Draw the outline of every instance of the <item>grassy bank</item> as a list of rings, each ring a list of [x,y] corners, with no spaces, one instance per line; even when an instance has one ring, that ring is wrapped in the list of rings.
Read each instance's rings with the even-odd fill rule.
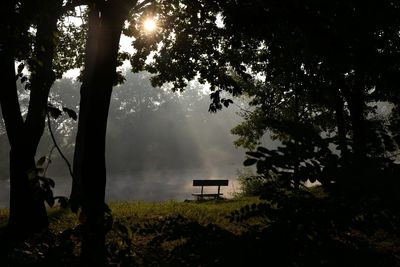
[[[157,202],[140,201],[134,202],[112,202],[108,203],[113,215],[113,226],[107,236],[107,246],[109,254],[109,266],[168,266],[181,265],[186,266],[185,260],[182,255],[172,256],[172,251],[188,242],[188,236],[195,236],[195,243],[219,243],[214,239],[219,237],[220,233],[228,234],[229,238],[239,235],[247,228],[244,224],[232,224],[226,216],[244,206],[261,202],[257,197],[246,198],[203,201],[188,201],[180,202],[172,200]],[[57,262],[58,266],[74,266],[77,262],[79,251],[79,241],[75,237],[70,240],[64,240],[63,234],[78,226],[77,214],[56,207],[48,209],[50,225],[48,232],[37,235],[13,249],[11,256],[11,262],[16,266],[51,266],[55,260],[62,262]],[[8,209],[0,209],[0,225],[4,229],[7,221]],[[61,251],[65,249],[65,241],[69,247],[74,246],[69,253],[62,253],[64,258],[59,258]],[[186,233],[181,232],[179,236],[170,236],[178,227]],[[56,260],[52,254],[59,255]],[[215,236],[208,236],[216,232]]]
[[[238,210],[244,206],[261,202],[257,197],[248,197],[248,198],[202,201],[185,201],[181,202],[173,200],[153,202],[147,201],[125,202],[112,202],[108,203],[112,213],[114,221],[129,225],[134,224],[142,224],[157,221],[169,217],[181,216],[190,220],[194,220],[203,225],[213,223],[223,228],[238,234],[243,231],[243,226],[230,223],[227,217],[233,210]],[[77,222],[77,215],[69,211],[56,208],[49,208],[50,226],[51,231],[55,232],[64,230],[64,229],[76,226]],[[8,215],[8,211],[4,209],[0,211],[0,222],[4,224]]]
[[[369,229],[346,222],[344,229],[333,221],[325,225],[328,220],[310,212],[307,207],[305,216],[299,217],[299,212],[289,209],[289,218],[285,215],[269,214],[276,217],[274,222],[263,216],[257,216],[241,221],[233,222],[231,214],[235,211],[245,210],[244,214],[251,212],[253,203],[262,203],[257,197],[198,202],[194,201],[179,202],[175,201],[151,202],[109,202],[113,217],[113,223],[107,235],[108,266],[264,266],[268,263],[277,266],[400,266],[400,245],[398,233],[388,231],[384,228],[367,224]],[[53,208],[49,210],[50,224],[49,231],[37,235],[26,241],[13,247],[7,256],[11,266],[78,266],[80,246],[79,233],[76,233],[77,225],[77,215],[67,210]],[[0,210],[0,224],[5,225],[8,210]],[[241,209],[247,205],[248,209]]]

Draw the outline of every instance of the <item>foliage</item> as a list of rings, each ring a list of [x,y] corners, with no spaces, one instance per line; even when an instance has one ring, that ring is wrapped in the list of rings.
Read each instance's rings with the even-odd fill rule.
[[[368,144],[380,134],[370,130],[366,121],[369,111],[366,105],[372,101],[397,101],[398,65],[394,59],[399,57],[398,17],[399,5],[392,0],[363,3],[356,1],[335,1],[329,4],[314,2],[303,3],[281,2],[227,1],[220,3],[213,1],[197,1],[195,5],[190,1],[169,2],[164,0],[154,6],[150,5],[145,15],[156,13],[160,29],[150,36],[141,31],[138,25],[131,24],[125,32],[136,37],[134,45],[138,52],[131,59],[135,71],[145,69],[154,74],[153,83],[159,85],[170,82],[176,90],[182,90],[189,80],[197,78],[201,83],[208,82],[212,89],[210,111],[216,111],[231,103],[220,95],[223,90],[235,95],[245,93],[254,98],[251,103],[256,110],[245,114],[246,121],[234,130],[242,138],[236,143],[253,149],[258,144],[259,140],[269,129],[280,138],[287,138],[286,133],[278,130],[272,123],[296,123],[300,125],[313,125],[319,133],[331,134],[339,150],[345,154],[350,149],[359,160],[369,153],[375,153]],[[146,64],[145,59],[152,51],[155,55]]]
[[[189,81],[196,78],[202,84],[208,82],[213,93],[209,96],[214,100],[209,109],[214,112],[230,104],[230,100],[220,96],[221,89],[237,95],[242,89],[234,78],[235,70],[245,75],[245,68],[240,64],[245,55],[240,55],[230,48],[231,54],[225,55],[229,45],[225,45],[224,30],[216,24],[216,15],[220,11],[218,1],[181,1],[173,2],[161,1],[155,5],[150,5],[140,18],[156,13],[158,22],[162,27],[150,37],[140,29],[140,24],[133,23],[138,20],[137,16],[133,16],[125,34],[129,36],[135,36],[134,48],[138,51],[132,56],[131,61],[134,71],[146,70],[156,75],[152,78],[152,84],[159,86],[166,83],[170,83],[174,90],[183,90]],[[156,52],[152,60],[146,65],[146,58],[152,51]],[[229,56],[237,56],[236,62],[229,61]]]
[[[329,187],[333,181],[337,181],[339,173],[340,165],[339,157],[333,153],[328,147],[328,143],[312,131],[312,128],[307,129],[306,127],[291,126],[289,123],[285,123],[286,128],[292,130],[293,139],[287,141],[283,141],[281,146],[276,149],[271,150],[264,147],[258,147],[256,151],[246,152],[249,157],[244,162],[244,166],[250,166],[256,163],[257,173],[265,179],[271,180],[285,188],[292,188],[297,187],[301,183],[305,183],[309,180],[311,183],[318,182]]]
[[[50,103],[47,108],[47,109],[51,116],[52,117],[55,119],[58,119],[62,114],[64,112],[71,118],[75,121],[77,120],[77,115],[75,111],[71,109],[66,107],[62,107],[62,109],[59,108],[54,106]]]
[[[237,171],[237,180],[240,186],[240,191],[235,193],[234,194],[235,197],[241,197],[260,196],[262,192],[262,189],[263,185],[266,181],[266,179],[258,175],[255,175],[252,169],[246,167],[242,169]]]
[[[63,196],[54,196],[53,192],[54,186],[55,188],[55,183],[53,179],[46,176],[47,169],[51,163],[51,150],[49,156],[43,156],[38,160],[36,164],[36,168],[29,171],[28,173],[28,177],[32,187],[36,189],[35,195],[39,196],[44,201],[51,207],[55,206],[55,201],[57,201],[61,208],[67,208],[68,204],[68,198]]]
[[[275,262],[280,266],[337,266],[341,265],[352,266],[367,265],[382,266],[397,266],[395,255],[385,255],[370,244],[367,235],[372,235],[376,229],[384,229],[390,234],[399,235],[397,224],[399,218],[393,210],[389,210],[378,201],[369,199],[355,200],[350,201],[342,198],[333,198],[326,194],[318,196],[304,190],[296,192],[280,191],[267,196],[270,202],[248,205],[237,211],[231,213],[230,218],[233,221],[245,222],[255,218],[262,218],[265,222],[264,227],[254,228],[248,232],[250,238],[260,237],[259,245],[268,255],[268,260]]]
[[[63,74],[69,70],[77,68],[83,69],[85,53],[85,44],[87,37],[87,12],[82,12],[81,8],[79,13],[77,8],[73,10],[67,10],[58,21],[58,31],[57,33],[59,41],[54,56],[54,67],[56,78],[61,79]],[[80,20],[81,25],[78,26],[79,23],[74,23],[73,20]]]

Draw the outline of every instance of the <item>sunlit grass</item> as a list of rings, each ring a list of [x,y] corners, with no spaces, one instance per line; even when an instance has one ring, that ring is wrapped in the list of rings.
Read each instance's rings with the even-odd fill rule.
[[[128,224],[135,223],[142,223],[153,220],[158,220],[168,216],[175,216],[179,215],[202,224],[214,223],[225,229],[235,232],[240,231],[235,225],[231,224],[226,216],[230,214],[231,211],[237,210],[246,205],[260,202],[259,198],[253,197],[249,198],[245,198],[225,200],[199,202],[195,201],[189,202],[179,202],[174,200],[159,202],[114,202],[109,204],[112,211],[114,218]]]
[[[213,223],[233,232],[241,232],[240,226],[230,223],[226,217],[231,211],[237,210],[246,205],[261,202],[257,197],[249,197],[247,198],[242,198],[200,202],[196,201],[182,202],[173,200],[156,202],[146,201],[120,202],[112,202],[108,203],[112,211],[114,221],[119,221],[128,225],[138,223],[142,223],[159,220],[169,216],[182,216],[190,220],[196,221],[205,225],[209,223]],[[64,210],[57,207],[48,208],[50,227],[53,232],[58,232],[77,225],[78,224],[77,215],[69,210]],[[0,209],[0,227],[6,226],[8,218],[8,209]]]
[[[49,226],[50,230],[56,233],[65,230],[65,229],[74,227],[79,224],[78,223],[77,214],[74,213],[67,209],[60,209],[59,207],[56,207],[52,208],[48,208],[49,224]]]

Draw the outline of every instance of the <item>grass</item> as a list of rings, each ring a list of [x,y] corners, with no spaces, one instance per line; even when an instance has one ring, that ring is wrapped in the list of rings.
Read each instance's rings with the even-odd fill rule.
[[[243,230],[241,226],[231,224],[226,216],[235,210],[237,210],[246,205],[254,203],[258,203],[261,201],[256,197],[249,197],[247,198],[234,199],[211,201],[205,201],[199,202],[195,201],[185,202],[179,202],[172,200],[161,202],[114,202],[110,203],[110,207],[115,218],[130,224],[135,223],[142,223],[162,219],[168,216],[182,216],[190,220],[194,220],[203,225],[205,225],[211,222],[223,228],[238,234]]]
[[[176,264],[175,259],[171,260],[170,252],[177,248],[185,245],[188,241],[188,237],[196,235],[188,225],[195,223],[194,227],[205,234],[209,231],[225,231],[234,236],[244,232],[246,227],[240,224],[232,224],[227,217],[232,211],[237,210],[246,205],[261,202],[257,197],[201,201],[186,201],[182,202],[173,200],[155,202],[145,201],[123,202],[112,202],[108,203],[113,215],[114,227],[107,235],[108,252],[114,255],[110,261],[120,264],[127,256],[132,266],[155,266],[165,258],[169,258],[168,262],[172,261]],[[52,246],[61,248],[62,246],[57,236],[61,236],[63,231],[75,228],[78,224],[77,214],[56,207],[48,209],[50,233],[35,236],[14,249],[12,259],[15,265],[28,266],[45,266],[43,256],[54,252],[49,252]],[[185,228],[188,232],[174,240],[154,244],[154,240],[163,235],[162,230],[170,234],[170,230],[164,226],[178,228]],[[0,227],[4,230],[8,216],[8,209],[0,209]],[[129,236],[130,241],[126,240],[127,236],[121,232],[121,224],[126,230],[134,227],[139,230]],[[200,240],[204,237],[200,234],[196,239]],[[76,256],[80,253],[76,250],[72,253]],[[213,224],[216,228],[206,228]],[[164,227],[161,231],[155,230]],[[53,263],[46,265],[51,266]]]
[[[245,198],[240,198],[220,200],[200,201],[186,201],[182,202],[173,200],[161,201],[154,202],[148,201],[141,201],[125,202],[121,201],[108,203],[113,215],[114,219],[128,223],[142,223],[159,219],[169,216],[176,216],[180,215],[186,218],[197,221],[201,224],[205,224],[212,222],[222,227],[235,232],[241,232],[240,226],[234,227],[232,225],[226,217],[229,213],[246,205],[260,202],[259,197],[247,197]],[[48,208],[48,212],[51,230],[56,232],[67,228],[76,226],[77,222],[77,215],[67,210],[63,210],[57,207],[53,208]],[[0,228],[6,225],[8,217],[8,209],[0,209]]]
[[[110,266],[257,266],[259,260],[270,260],[273,256],[278,262],[287,260],[293,256],[298,266],[320,266],[314,264],[315,251],[326,252],[325,248],[319,247],[318,242],[325,242],[333,248],[326,247],[327,251],[334,251],[342,253],[326,259],[332,260],[331,266],[343,266],[345,255],[354,255],[355,265],[349,264],[345,266],[362,266],[357,257],[363,253],[374,252],[364,262],[372,261],[385,263],[377,266],[400,266],[400,237],[381,229],[368,233],[354,228],[349,232],[335,232],[338,228],[324,237],[317,237],[315,241],[306,239],[294,240],[293,237],[298,238],[310,236],[307,232],[307,225],[293,225],[297,229],[304,229],[292,236],[280,225],[275,225],[274,231],[263,231],[267,225],[263,217],[258,217],[242,222],[232,223],[226,215],[245,206],[262,202],[258,197],[247,197],[212,201],[187,201],[181,202],[172,200],[157,202],[140,201],[132,202],[112,202],[108,203],[113,215],[114,226],[107,235],[108,262]],[[11,266],[75,266],[79,253],[79,241],[71,236],[66,240],[61,238],[66,229],[72,229],[78,225],[77,215],[69,211],[56,208],[48,208],[50,225],[49,232],[34,237],[15,248],[9,256],[12,262]],[[5,209],[0,209],[0,225],[5,226],[9,212]],[[291,253],[290,247],[293,242],[299,243]],[[301,256],[304,252],[314,255],[308,258]],[[360,250],[356,247],[365,243],[369,245]],[[283,222],[284,227],[292,225],[289,221]],[[260,233],[267,234],[267,238],[257,235]],[[309,229],[319,231],[318,226]],[[326,234],[324,229],[320,229],[323,236]],[[293,266],[283,263],[279,266]]]
[[[0,228],[2,228],[6,225],[9,212],[8,213],[8,209],[0,209]]]
[[[114,219],[128,225],[141,223],[152,222],[168,217],[182,216],[190,220],[196,221],[201,224],[205,225],[211,222],[223,228],[236,233],[241,233],[244,228],[240,225],[234,225],[225,217],[233,211],[242,208],[243,206],[261,202],[258,197],[246,197],[241,198],[217,200],[199,201],[186,201],[182,202],[173,200],[161,201],[154,202],[148,201],[141,201],[125,202],[121,201],[108,203],[113,215]],[[76,214],[66,210],[61,210],[57,207],[55,208],[48,208],[49,219],[50,223],[50,229],[54,232],[61,231],[67,228],[76,226],[78,222]],[[8,214],[7,209],[0,209],[0,225],[5,225]]]

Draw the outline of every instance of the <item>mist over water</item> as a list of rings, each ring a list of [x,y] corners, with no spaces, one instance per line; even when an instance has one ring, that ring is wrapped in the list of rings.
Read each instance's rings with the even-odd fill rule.
[[[216,173],[201,169],[189,169],[178,172],[174,171],[150,171],[133,173],[127,176],[110,177],[107,184],[107,199],[111,201],[128,200],[143,200],[158,201],[174,199],[180,201],[188,199],[194,199],[191,194],[200,191],[200,187],[192,187],[192,180],[197,179],[229,179],[229,186],[220,188],[225,197],[231,197],[231,193],[236,190],[235,177],[235,171],[228,167],[220,170]],[[211,187],[209,188],[204,188],[205,192],[210,192],[217,193],[217,187]]]
[[[236,169],[228,166],[217,171],[218,172],[205,169],[189,169],[177,171],[173,170],[147,170],[129,173],[124,175],[120,174],[112,174],[107,176],[106,197],[106,201],[155,201],[174,200],[181,201],[189,199],[194,199],[191,194],[200,191],[200,187],[192,187],[192,180],[197,179],[229,179],[229,185],[221,187],[221,191],[224,197],[228,198],[232,197],[232,193],[237,192],[238,186],[236,179]],[[71,177],[54,177],[56,184],[53,192],[55,196],[69,196],[71,188]],[[0,208],[7,208],[9,205],[9,180],[0,180]],[[211,187],[209,188],[204,188],[205,192],[216,193],[217,187]]]
[[[125,83],[114,88],[109,114],[106,147],[107,176],[106,201],[145,200],[149,201],[194,199],[191,194],[201,189],[192,186],[192,179],[229,179],[229,186],[220,188],[225,197],[230,197],[231,193],[238,190],[238,186],[235,182],[237,170],[241,168],[245,155],[245,150],[234,147],[233,142],[236,138],[230,134],[230,130],[241,121],[237,107],[232,106],[214,114],[208,112],[209,96],[203,92],[203,88],[196,84],[189,86],[185,92],[178,94],[165,89],[151,87],[147,74],[128,74]],[[65,79],[57,82],[52,90],[51,100],[53,104],[77,110],[79,102],[79,82]],[[67,158],[72,163],[76,130],[76,122],[64,115],[52,123],[58,142]],[[55,180],[54,195],[69,196],[71,188],[71,179],[65,163],[57,152],[53,152],[48,170],[47,176]],[[0,135],[0,207],[8,207],[9,197],[8,166],[8,154],[9,148],[6,136],[3,131]],[[38,158],[49,153],[53,145],[47,129],[36,154]],[[217,189],[211,187],[204,189],[214,193]]]

